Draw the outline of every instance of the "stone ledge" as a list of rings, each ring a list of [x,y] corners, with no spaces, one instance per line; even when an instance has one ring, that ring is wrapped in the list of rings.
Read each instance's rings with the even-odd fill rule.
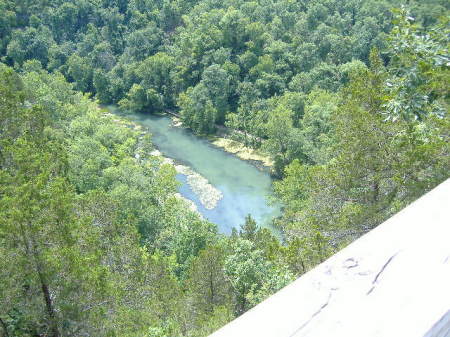
[[[379,226],[243,315],[211,335],[211,337],[393,337],[450,337],[450,183],[449,179]]]

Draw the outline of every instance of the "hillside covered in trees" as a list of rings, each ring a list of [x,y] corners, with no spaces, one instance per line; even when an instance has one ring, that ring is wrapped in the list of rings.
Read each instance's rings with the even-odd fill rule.
[[[147,337],[206,336],[322,261],[343,246],[374,227],[450,176],[449,66],[450,6],[446,0],[407,1],[387,0],[225,0],[101,0],[51,1],[0,0],[0,275],[0,336],[143,336]],[[230,237],[217,232],[217,226],[203,219],[175,196],[178,186],[175,169],[152,155],[152,139],[106,113],[100,105],[117,104],[121,109],[145,113],[178,112],[184,125],[199,135],[213,134],[218,126],[227,126],[236,140],[265,152],[273,159],[274,192],[284,211],[273,223],[283,234],[282,241],[269,230],[259,228],[250,215]]]

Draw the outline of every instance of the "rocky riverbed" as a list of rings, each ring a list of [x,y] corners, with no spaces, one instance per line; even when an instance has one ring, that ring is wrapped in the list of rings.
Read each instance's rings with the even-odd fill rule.
[[[223,197],[222,193],[216,188],[210,184],[208,180],[187,166],[175,163],[173,159],[164,157],[160,151],[154,150],[150,155],[162,157],[163,162],[168,164],[173,165],[177,173],[181,174],[187,177],[187,182],[191,189],[196,194],[200,201],[200,202],[205,208],[210,210],[215,208],[217,204]]]

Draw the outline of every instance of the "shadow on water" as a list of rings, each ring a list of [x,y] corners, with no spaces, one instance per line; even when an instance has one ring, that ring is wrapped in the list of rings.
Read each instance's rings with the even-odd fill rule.
[[[193,201],[202,215],[207,219],[218,225],[220,232],[230,234],[233,227],[239,228],[245,221],[245,215],[250,214],[261,226],[270,228],[271,220],[280,214],[280,207],[269,203],[268,198],[272,190],[272,181],[268,173],[259,170],[254,166],[224,151],[213,146],[206,140],[197,137],[187,130],[181,128],[173,127],[171,119],[167,116],[159,116],[143,114],[127,114],[125,117],[141,125],[150,131],[154,145],[161,151],[163,155],[192,168],[195,171],[207,179],[213,186],[221,191],[223,196],[214,209],[209,210],[202,206],[198,198],[187,183],[185,175],[178,174],[177,179],[181,182],[180,193],[185,197]]]

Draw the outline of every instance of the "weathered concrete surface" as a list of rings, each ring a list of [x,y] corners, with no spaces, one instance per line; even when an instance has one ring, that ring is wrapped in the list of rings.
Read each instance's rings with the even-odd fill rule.
[[[449,179],[381,225],[257,306],[210,336],[212,337],[401,337],[450,337],[450,183]]]

